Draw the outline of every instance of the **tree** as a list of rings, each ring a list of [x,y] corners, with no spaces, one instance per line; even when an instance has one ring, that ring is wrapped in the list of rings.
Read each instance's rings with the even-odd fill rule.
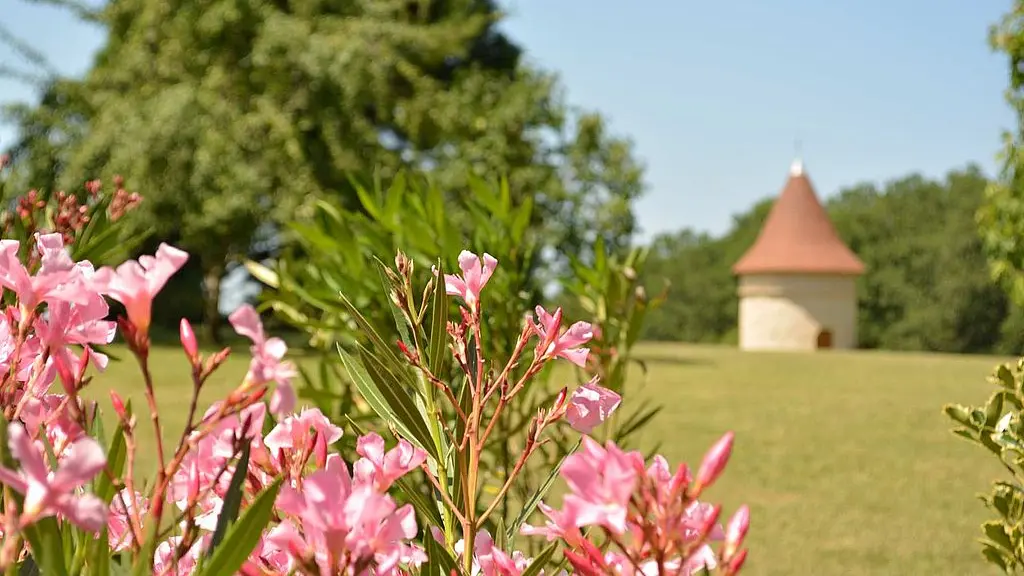
[[[624,244],[634,228],[630,204],[643,190],[642,173],[627,141],[610,137],[600,116],[572,111],[561,96],[556,77],[521,63],[521,49],[496,29],[502,15],[491,0],[218,0],[200,3],[183,0],[112,0],[93,16],[108,27],[108,40],[82,84],[92,114],[84,138],[74,145],[61,181],[80,179],[83,174],[124,174],[130,187],[146,195],[145,209],[161,237],[177,236],[200,263],[204,279],[207,324],[212,336],[217,334],[220,280],[226,270],[250,253],[257,231],[292,218],[309,198],[331,196],[355,206],[351,175],[392,177],[401,168],[429,171],[438,183],[453,190],[465,188],[467,173],[508,175],[515,198],[534,197],[543,209],[535,224],[546,229],[548,244],[579,255],[600,235],[612,246]]]
[[[1006,92],[1006,100],[1017,116],[1017,129],[1003,133],[1002,171],[1000,177],[990,185],[984,203],[978,212],[978,221],[993,276],[1002,283],[1018,306],[1024,306],[1024,0],[1015,0],[1011,8],[996,25],[991,28],[989,38],[991,46],[1008,57],[1009,86]]]

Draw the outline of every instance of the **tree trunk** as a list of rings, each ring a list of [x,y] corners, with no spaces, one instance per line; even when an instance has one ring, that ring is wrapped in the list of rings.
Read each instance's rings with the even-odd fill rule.
[[[204,272],[203,283],[204,330],[207,341],[217,346],[223,346],[223,341],[221,334],[222,318],[219,309],[219,300],[222,279],[226,269],[221,261],[208,266]]]

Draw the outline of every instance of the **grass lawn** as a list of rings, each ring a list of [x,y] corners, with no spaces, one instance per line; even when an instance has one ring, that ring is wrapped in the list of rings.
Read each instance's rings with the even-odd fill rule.
[[[950,424],[940,410],[943,402],[981,403],[991,390],[985,379],[998,358],[861,352],[809,354],[742,353],[728,348],[650,344],[641,349],[650,370],[645,384],[634,393],[657,398],[666,408],[645,432],[645,442],[662,441],[661,451],[673,465],[683,459],[695,467],[708,446],[729,428],[738,434],[733,459],[719,484],[710,489],[712,498],[725,503],[727,515],[745,501],[752,509],[747,575],[844,574],[954,575],[989,574],[974,541],[987,511],[973,495],[986,489],[1001,470],[994,458],[949,433]],[[189,403],[188,365],[179,349],[154,349],[153,366],[165,429],[179,433]],[[106,390],[111,386],[141,408],[145,401],[133,361],[127,356],[98,378],[91,392],[109,412]],[[244,375],[246,355],[243,348],[209,383],[206,401],[222,396]],[[143,411],[138,425],[145,459],[151,462],[152,435]]]

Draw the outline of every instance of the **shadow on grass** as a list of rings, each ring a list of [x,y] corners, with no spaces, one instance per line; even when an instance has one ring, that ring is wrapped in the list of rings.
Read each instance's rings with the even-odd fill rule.
[[[651,352],[636,353],[636,359],[649,364],[653,364],[683,366],[710,366],[716,364],[711,359],[700,357],[692,357],[680,356],[679,354]]]

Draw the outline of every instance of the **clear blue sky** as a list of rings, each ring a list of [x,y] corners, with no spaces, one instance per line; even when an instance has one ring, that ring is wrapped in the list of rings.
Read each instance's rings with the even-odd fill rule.
[[[1004,60],[987,47],[986,30],[1011,6],[1008,0],[670,0],[507,0],[511,17],[505,29],[527,49],[530,60],[560,73],[572,103],[606,113],[614,131],[632,138],[646,167],[649,191],[637,208],[646,235],[688,226],[719,233],[728,228],[731,216],[782,187],[799,138],[807,169],[823,197],[862,180],[882,181],[916,171],[935,176],[973,161],[993,173],[1001,130],[1011,127],[1014,120],[1002,98],[1007,76]],[[0,20],[22,37],[32,39],[62,73],[78,74],[85,70],[102,38],[102,31],[82,25],[55,10],[4,0]],[[0,101],[30,97],[30,90],[0,80]],[[12,55],[0,46],[0,64],[12,63]],[[0,129],[0,144],[12,135]]]

